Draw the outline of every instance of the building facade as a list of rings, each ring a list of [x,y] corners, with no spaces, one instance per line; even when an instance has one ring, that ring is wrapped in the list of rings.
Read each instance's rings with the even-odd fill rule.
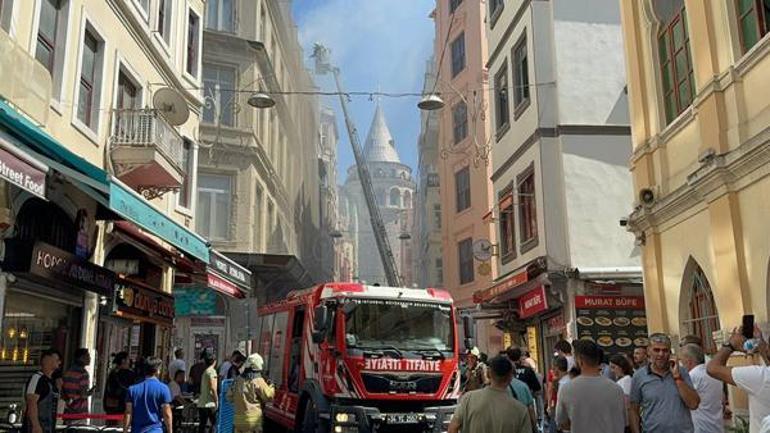
[[[421,127],[418,142],[418,167],[419,177],[414,206],[414,251],[415,283],[420,287],[443,287],[443,263],[441,226],[442,222],[442,211],[439,176],[438,113],[423,110],[421,114]],[[428,92],[433,88],[435,81],[435,59],[431,58],[427,61],[423,91]]]
[[[324,106],[320,110],[319,137],[319,170],[321,179],[320,188],[321,230],[324,235],[316,248],[318,256],[325,274],[320,276],[320,281],[340,281],[341,271],[343,265],[342,258],[342,246],[337,240],[341,234],[338,227],[339,213],[337,162],[337,154],[339,139],[336,115],[331,108]]]
[[[302,51],[288,3],[244,0],[211,0],[206,3],[201,66],[204,102],[201,117],[196,216],[196,230],[230,258],[252,272],[256,298],[261,303],[280,298],[290,290],[306,287],[331,275],[333,264],[325,250],[332,247],[328,234],[329,226],[320,203],[329,199],[325,184],[328,171],[320,163],[326,151],[321,140],[321,117],[317,96],[291,93],[316,90],[311,73],[304,67]],[[188,334],[180,340],[190,353],[205,346],[206,341],[214,339],[220,351],[229,352],[244,340],[227,324],[231,312],[226,304],[214,314],[193,314]],[[272,108],[256,108],[249,104],[249,100],[258,89],[264,92],[276,103]]]
[[[625,168],[631,152],[619,7],[615,0],[558,0],[547,2],[526,1],[486,2],[489,45],[490,116],[492,144],[493,217],[499,240],[495,258],[500,270],[494,286],[475,294],[475,303],[483,310],[501,317],[507,341],[527,346],[534,356],[548,364],[555,342],[563,338],[597,338],[576,321],[584,296],[629,296],[637,302],[642,294],[640,256],[633,239],[618,223],[631,207],[631,179]],[[639,335],[623,334],[623,339],[597,340],[611,352],[643,342],[645,329],[638,329]]]
[[[202,104],[201,42],[204,1],[147,0],[143,2],[67,0],[0,1],[0,71],[0,153],[5,167],[0,182],[0,210],[3,245],[0,299],[3,332],[0,353],[0,400],[17,403],[23,398],[24,382],[36,370],[40,351],[53,347],[61,352],[65,369],[72,364],[74,351],[81,346],[91,350],[93,364],[88,367],[95,390],[92,411],[100,412],[101,396],[112,354],[126,350],[133,360],[153,355],[167,359],[172,345],[176,304],[171,292],[176,276],[184,273],[210,291],[215,290],[211,278],[221,278],[212,267],[216,261],[206,239],[194,233],[197,140]],[[226,287],[248,291],[248,281],[240,287],[226,281]],[[234,275],[247,270],[232,266]]]
[[[394,140],[387,125],[384,112],[378,101],[373,118],[364,146],[363,155],[368,164],[375,195],[375,199],[382,218],[399,273],[406,287],[410,287],[413,281],[412,250],[411,236],[413,223],[412,205],[416,186],[413,180],[411,168],[400,161]],[[357,256],[356,263],[357,279],[372,284],[377,283],[388,285],[376,244],[367,206],[359,179],[357,169],[355,165],[348,169],[346,182],[343,188],[347,204],[346,217],[349,221],[349,229],[355,230],[347,235],[355,245]]]
[[[492,204],[491,169],[489,162],[489,128],[485,120],[488,116],[488,76],[486,67],[488,46],[485,28],[485,3],[477,0],[467,0],[462,2],[438,1],[432,16],[435,23],[435,47],[433,55],[436,60],[437,86],[447,106],[438,114],[438,171],[442,219],[443,284],[452,294],[456,304],[465,317],[475,306],[472,299],[475,291],[488,288],[494,280],[497,265],[491,260],[479,260],[474,257],[473,246],[477,241],[495,243],[495,232],[486,217]],[[471,329],[467,318],[462,329],[475,339],[475,343],[483,352],[496,353],[504,347],[500,334],[491,321],[477,320],[475,329]]]
[[[770,245],[766,224],[768,214],[770,135],[770,89],[767,85],[770,71],[770,4],[761,1],[717,2],[690,0],[622,2],[622,12],[633,138],[631,162],[636,207],[629,217],[629,227],[641,245],[650,330],[668,332],[675,336],[700,335],[710,352],[719,344],[711,339],[713,331],[740,326],[742,314],[755,314],[757,322],[768,322],[770,273]]]

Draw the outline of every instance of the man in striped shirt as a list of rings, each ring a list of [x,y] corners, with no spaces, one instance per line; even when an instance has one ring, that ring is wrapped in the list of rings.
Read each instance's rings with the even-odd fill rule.
[[[80,348],[75,353],[75,360],[73,364],[63,375],[62,397],[67,403],[65,410],[65,414],[83,414],[88,412],[88,398],[94,390],[90,386],[90,377],[88,372],[85,367],[90,365],[91,359],[88,349]]]

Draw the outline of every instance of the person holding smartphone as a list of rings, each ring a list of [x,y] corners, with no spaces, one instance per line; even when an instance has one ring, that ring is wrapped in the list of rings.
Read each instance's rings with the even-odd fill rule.
[[[632,433],[693,433],[694,429],[690,411],[698,408],[700,399],[685,368],[679,365],[676,357],[672,358],[670,337],[661,333],[650,334],[648,348],[649,364],[636,372],[632,380],[629,414],[629,427]]]
[[[749,403],[749,409],[750,433],[758,433],[766,431],[762,428],[762,419],[770,415],[770,367],[766,366],[754,365],[739,367],[731,367],[726,365],[733,352],[748,352],[744,345],[748,339],[755,339],[758,344],[753,353],[759,353],[767,362],[768,344],[764,339],[760,330],[753,322],[753,315],[750,319],[744,317],[744,325],[739,328],[735,328],[727,341],[723,343],[721,348],[707,365],[707,372],[712,377],[728,384],[736,386],[748,393]]]

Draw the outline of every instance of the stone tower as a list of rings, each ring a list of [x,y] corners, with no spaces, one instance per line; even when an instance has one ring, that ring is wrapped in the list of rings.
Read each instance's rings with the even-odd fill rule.
[[[411,234],[413,221],[412,211],[415,186],[411,168],[401,162],[381,106],[378,101],[363,151],[371,176],[377,204],[385,224],[389,242],[394,254],[398,269],[406,286],[411,286],[413,282],[413,275],[412,239],[404,239],[404,234]],[[369,215],[355,164],[347,170],[347,179],[343,188],[346,198],[355,209],[357,224],[353,225],[357,233],[352,234],[358,245],[357,252],[358,256],[356,278],[371,284],[378,283],[386,286],[387,282],[374,237]]]

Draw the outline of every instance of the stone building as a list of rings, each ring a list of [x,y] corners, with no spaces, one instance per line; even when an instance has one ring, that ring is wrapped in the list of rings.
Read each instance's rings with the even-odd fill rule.
[[[413,283],[412,248],[411,238],[413,217],[412,210],[415,187],[411,168],[401,162],[379,101],[364,146],[363,152],[369,168],[377,204],[382,217],[399,272],[402,276],[405,285],[409,286]],[[350,236],[355,239],[357,254],[357,278],[370,284],[379,283],[385,285],[387,282],[374,237],[368,211],[359,180],[356,166],[348,168],[346,183],[343,188],[348,205],[348,217],[355,215],[356,220],[351,224],[355,231]]]

